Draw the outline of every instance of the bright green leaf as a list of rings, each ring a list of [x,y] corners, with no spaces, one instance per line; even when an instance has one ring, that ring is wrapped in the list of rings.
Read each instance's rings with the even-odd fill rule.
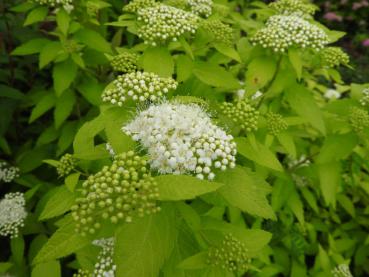
[[[155,48],[150,48],[146,49],[142,57],[142,62],[144,70],[148,72],[152,72],[157,74],[162,77],[171,77],[174,72],[174,62],[172,57],[169,51],[166,47],[153,47]]]
[[[30,25],[34,23],[39,22],[44,20],[48,13],[48,7],[42,6],[41,6],[34,9],[28,14],[24,23],[24,26]]]
[[[65,90],[69,88],[71,84],[74,80],[77,74],[77,67],[75,63],[70,59],[67,60],[56,64],[55,64],[53,68],[53,72],[54,88],[57,95],[60,96]]]

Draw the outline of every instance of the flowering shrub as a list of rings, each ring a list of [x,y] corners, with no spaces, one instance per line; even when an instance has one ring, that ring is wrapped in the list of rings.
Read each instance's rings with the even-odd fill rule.
[[[369,84],[345,83],[342,69],[353,70],[349,55],[336,45],[344,34],[328,28],[314,19],[317,7],[306,0],[276,0],[269,4],[259,1],[155,0],[13,0],[0,3],[3,15],[1,22],[0,119],[0,227],[1,245],[0,276],[150,277],[199,276],[293,276],[365,276],[369,274],[368,206],[369,202]]]

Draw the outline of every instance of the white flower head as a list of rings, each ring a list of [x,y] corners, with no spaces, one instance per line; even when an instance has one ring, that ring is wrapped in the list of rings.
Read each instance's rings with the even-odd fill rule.
[[[98,246],[102,248],[98,256],[98,261],[95,265],[93,275],[95,277],[114,277],[115,275],[116,266],[113,261],[114,249],[114,238],[102,238],[104,239],[95,240],[91,243],[94,245]]]
[[[332,273],[333,277],[353,277],[352,273],[351,273],[348,265],[344,264],[340,264],[332,270]]]
[[[341,95],[337,90],[333,89],[329,89],[325,92],[324,97],[327,99],[333,100],[338,99],[342,96]]]
[[[368,106],[369,104],[369,88],[365,88],[362,92],[362,96],[359,101],[362,106]]]
[[[274,9],[280,14],[289,15],[294,14],[307,18],[311,17],[316,11],[316,7],[313,5],[303,0],[277,0],[277,1],[270,3],[269,6]]]
[[[187,0],[188,5],[190,6],[191,12],[197,15],[201,16],[208,17],[211,15],[212,11],[213,1],[211,0]]]
[[[73,10],[74,6],[73,5],[73,0],[32,0],[30,1],[41,5],[46,5],[50,7],[56,7],[61,6],[69,13]]]
[[[266,23],[265,27],[256,32],[252,40],[254,44],[258,44],[265,48],[270,48],[277,52],[286,52],[290,47],[309,48],[318,51],[322,49],[329,42],[327,34],[322,29],[297,15],[276,15],[270,17]]]
[[[200,179],[207,178],[211,180],[215,177],[213,170],[217,168],[224,170],[229,167],[233,168],[235,165],[236,145],[232,136],[227,134],[224,130],[214,124],[211,120],[210,116],[199,106],[195,104],[186,104],[163,102],[165,103],[150,106],[147,110],[141,111],[134,120],[122,128],[123,132],[131,136],[135,140],[140,142],[148,151],[151,168],[163,174],[184,174],[188,173],[196,175]]]
[[[15,178],[19,177],[19,168],[13,166],[9,166],[6,162],[0,162],[0,182],[3,182],[8,183],[14,180]]]
[[[25,200],[23,194],[19,192],[14,193],[10,193],[6,194],[4,198],[0,202],[0,235],[4,236],[17,237],[19,232],[19,228],[24,227],[24,221],[27,215],[25,208]]]

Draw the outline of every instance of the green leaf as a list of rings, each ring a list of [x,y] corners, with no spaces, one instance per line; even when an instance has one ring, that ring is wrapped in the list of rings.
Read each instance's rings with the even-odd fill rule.
[[[20,100],[24,99],[25,95],[23,93],[16,89],[5,85],[0,84],[0,97],[5,97],[17,100]]]
[[[70,21],[70,18],[67,12],[62,8],[60,8],[57,13],[56,16],[56,20],[58,27],[64,35],[66,35],[68,34],[68,30]]]
[[[177,235],[176,224],[175,225],[176,218],[172,207],[164,205],[161,212],[134,221],[133,223],[125,225],[116,233],[116,239],[114,255],[114,260],[117,266],[116,277],[155,277],[159,276],[159,272],[163,265],[170,255]]]
[[[192,69],[194,68],[194,64],[192,60],[186,55],[181,55],[177,57],[176,62],[176,69],[177,81],[180,82],[187,80],[191,75],[192,73]]]
[[[196,269],[200,269],[204,268],[208,266],[207,260],[208,256],[208,252],[206,251],[204,251],[189,257],[183,261],[178,265],[179,268],[186,269],[192,269],[190,270]]]
[[[228,44],[217,43],[213,45],[217,50],[218,51],[224,55],[229,57],[239,62],[241,62],[241,60],[240,56],[237,51],[233,47],[226,45]]]
[[[231,89],[237,89],[241,86],[239,82],[230,72],[226,71],[223,67],[216,65],[203,62],[197,62],[193,70],[194,75],[201,81],[206,84],[216,87]]]
[[[71,84],[74,80],[77,74],[77,66],[70,58],[65,61],[55,64],[53,68],[53,72],[54,88],[57,95],[58,96],[59,96],[63,93],[62,92],[69,88]]]
[[[237,146],[237,150],[240,154],[262,166],[278,171],[284,171],[282,166],[274,154],[265,146],[256,141],[252,142],[250,136],[248,139],[244,138],[237,138],[235,139]]]
[[[288,50],[288,56],[291,63],[295,71],[296,71],[297,77],[300,81],[302,74],[302,60],[300,56],[300,54],[298,50],[293,48]]]
[[[355,211],[355,207],[352,201],[349,197],[344,194],[338,194],[337,197],[338,202],[346,211],[348,213],[354,218],[356,213]]]
[[[78,84],[77,88],[78,90],[88,102],[95,106],[100,106],[102,102],[101,95],[103,91],[104,87],[104,85],[99,83],[95,78],[85,77],[82,83]]]
[[[24,23],[24,26],[30,25],[37,22],[43,21],[46,17],[48,13],[48,7],[42,6],[40,7],[36,7],[38,8],[34,9],[28,14]]]
[[[52,190],[52,193],[50,199],[49,197],[39,217],[39,220],[43,220],[55,217],[63,214],[70,209],[70,208],[73,204],[75,200],[73,193],[68,190],[65,186],[59,186],[49,191],[50,194]]]
[[[46,44],[50,42],[48,39],[32,39],[14,49],[11,54],[14,55],[20,55],[18,56],[27,55],[38,53],[39,53],[44,46]]]
[[[60,42],[49,42],[49,43],[45,45],[42,49],[40,53],[39,60],[39,68],[41,69],[47,65],[56,58],[63,49],[63,48]]]
[[[287,204],[298,220],[303,226],[305,224],[304,213],[304,208],[300,198],[297,192],[295,190],[290,196],[287,202]]]
[[[269,57],[257,57],[251,61],[249,65],[246,74],[246,79],[245,83],[247,91],[250,93],[254,93],[268,84],[268,82],[272,80],[277,68],[277,64],[275,60]]]
[[[90,29],[83,28],[76,32],[74,36],[76,40],[84,44],[89,47],[98,51],[112,54],[112,52],[111,45],[106,41],[104,37],[95,31],[94,31]]]
[[[44,263],[37,264],[32,270],[31,277],[61,277],[61,272],[60,263],[61,262],[53,260],[55,261],[51,261]]]
[[[357,136],[351,132],[346,134],[337,134],[331,135],[326,138],[324,143],[320,151],[317,161],[319,163],[327,163],[341,160],[347,158],[353,150],[357,143]]]
[[[13,238],[10,241],[10,245],[13,259],[17,265],[21,265],[23,261],[24,257],[25,244],[24,240],[22,236],[17,236],[19,237]]]
[[[281,133],[277,134],[277,138],[280,143],[285,149],[290,156],[291,154],[291,157],[296,158],[296,149],[295,144],[293,138],[289,133],[285,132],[279,132]]]
[[[78,123],[76,122],[68,122],[64,124],[61,130],[61,132],[57,145],[57,156],[58,156],[64,152],[73,142],[74,137],[77,131],[78,125]]]
[[[49,110],[55,105],[56,99],[53,93],[46,93],[36,105],[33,109],[31,113],[31,115],[29,119],[29,123],[31,123],[37,119]]]
[[[202,180],[195,177],[183,175],[161,175],[161,176],[154,177],[158,184],[159,192],[159,199],[163,201],[172,201],[192,199],[200,195],[215,191],[223,185],[219,183]]]
[[[286,97],[292,109],[299,115],[309,121],[312,126],[319,130],[322,134],[326,133],[325,123],[324,122],[322,113],[315,101],[312,92],[308,90],[308,89],[301,85],[295,85],[289,87],[286,91]]]
[[[70,90],[67,90],[58,98],[57,99],[55,108],[54,113],[54,118],[55,128],[59,128],[69,116],[71,113],[73,109],[76,100],[74,92]]]
[[[169,51],[166,47],[153,47],[155,48],[150,48],[146,49],[142,57],[143,69],[148,72],[152,72],[157,74],[162,77],[171,77],[174,72],[174,62],[172,57]]]
[[[13,265],[12,263],[8,262],[0,262],[0,273],[4,273],[8,271]]]
[[[318,169],[319,176],[321,189],[322,191],[323,197],[327,205],[333,204],[331,205],[335,206],[337,188],[339,187],[341,180],[341,167],[340,162],[330,162],[332,163],[319,164]]]
[[[65,178],[65,185],[69,190],[69,191],[73,192],[79,180],[80,174],[81,173],[77,173],[79,172],[71,174]]]
[[[47,243],[43,246],[34,259],[33,264],[43,263],[49,261],[64,257],[71,254],[84,247],[90,244],[90,241],[86,238],[75,232],[75,223],[71,217],[67,217],[64,222],[64,225],[59,228],[49,239]]]
[[[275,215],[272,208],[269,204],[266,195],[271,192],[271,188],[265,181],[254,173],[246,170],[240,167],[236,167],[235,169],[224,171],[226,172],[221,172],[217,175],[217,179],[226,185],[219,189],[220,194],[227,200],[229,204],[238,208],[252,215],[270,219],[275,219]]]

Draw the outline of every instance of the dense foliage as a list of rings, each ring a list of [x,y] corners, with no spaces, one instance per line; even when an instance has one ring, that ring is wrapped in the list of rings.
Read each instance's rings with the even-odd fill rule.
[[[126,277],[229,276],[322,276],[346,277],[369,275],[369,112],[369,84],[344,83],[339,67],[355,73],[349,57],[336,43],[345,33],[329,29],[313,19],[318,7],[304,0],[278,0],[269,4],[261,1],[227,0],[131,0],[6,0],[1,2],[0,139],[0,191],[1,276],[122,276]]]

